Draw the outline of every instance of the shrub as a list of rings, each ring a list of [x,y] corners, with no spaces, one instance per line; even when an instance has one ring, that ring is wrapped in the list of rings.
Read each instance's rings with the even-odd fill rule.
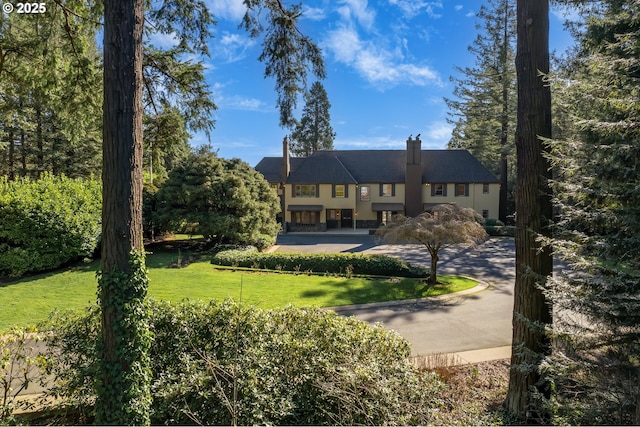
[[[409,353],[409,343],[394,332],[356,320],[316,309],[299,309],[291,307],[273,310],[263,310],[226,301],[222,303],[185,302],[180,304],[152,302],[151,326],[155,336],[151,351],[153,376],[151,422],[159,424],[285,424],[289,425],[350,424],[426,424],[430,422],[436,397],[441,385],[433,374],[421,373],[406,360]],[[54,372],[66,375],[66,381],[58,384],[76,385],[80,390],[57,388],[63,397],[74,396],[90,403],[92,394],[88,388],[95,370],[94,363],[86,363],[93,353],[89,350],[97,332],[98,314],[95,310],[89,317],[55,322],[56,347],[61,349]]]
[[[485,226],[485,229],[487,233],[491,236],[508,236],[513,237],[515,232],[515,227],[513,226]]]
[[[489,219],[485,219],[484,224],[487,227],[499,226],[500,227],[505,225],[503,222],[497,219],[487,218]]]
[[[6,177],[0,177],[0,274],[19,276],[26,273],[53,269],[78,258],[92,255],[98,243],[101,229],[101,183],[95,179],[83,180],[45,174],[39,180],[33,180],[26,178],[10,182]]]
[[[264,253],[231,250],[219,252],[212,260],[213,264],[228,266],[234,266],[251,268],[257,264],[261,268],[274,270],[279,266],[281,270],[290,271],[312,271],[318,273],[342,274],[349,271],[353,274],[411,277],[426,277],[428,273],[424,268],[411,265],[404,261],[383,255],[373,255],[346,253],[328,254]]]
[[[179,231],[200,234],[218,243],[249,244],[260,247],[272,245],[279,228],[275,215],[281,210],[278,196],[261,174],[239,159],[221,159],[207,147],[202,147],[197,151],[193,152],[170,172],[167,180],[160,187],[156,195],[156,212],[153,220],[160,225],[162,231],[174,232]]]

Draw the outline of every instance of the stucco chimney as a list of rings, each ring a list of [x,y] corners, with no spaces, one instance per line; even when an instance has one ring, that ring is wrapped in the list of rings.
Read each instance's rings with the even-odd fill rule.
[[[406,152],[407,162],[405,172],[405,215],[412,217],[416,216],[423,212],[422,199],[422,155],[420,133],[414,140],[410,135],[407,141],[407,148]]]
[[[289,145],[289,141],[286,135],[283,141],[283,156],[282,179],[282,183],[285,183],[287,179],[290,174],[290,168],[291,170],[290,164]]]

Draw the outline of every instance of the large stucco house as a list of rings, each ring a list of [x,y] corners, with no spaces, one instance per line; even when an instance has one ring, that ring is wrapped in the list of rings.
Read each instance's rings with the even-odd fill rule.
[[[462,207],[470,207],[486,218],[497,218],[498,214],[500,184],[497,178],[466,150],[421,150],[421,139],[409,137],[406,150],[350,150],[318,151],[307,157],[290,157],[287,140],[283,141],[283,157],[265,157],[254,167],[277,189],[281,198],[284,229],[290,231],[323,231],[336,228],[376,228],[396,214],[415,216],[440,203],[454,203]]]

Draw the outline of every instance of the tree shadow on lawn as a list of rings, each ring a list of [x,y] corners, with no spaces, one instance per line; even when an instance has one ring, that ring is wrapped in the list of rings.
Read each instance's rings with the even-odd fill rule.
[[[337,307],[345,305],[364,304],[382,302],[401,301],[405,301],[409,304],[417,299],[427,296],[427,291],[434,287],[428,284],[423,280],[401,278],[379,279],[379,281],[372,281],[369,285],[365,287],[354,285],[351,279],[346,279],[337,281],[326,281],[321,283],[319,288],[312,289],[302,292],[301,296],[307,298],[316,298],[330,295],[334,295],[326,304],[333,307]],[[379,283],[383,281],[388,283]]]
[[[50,277],[59,274],[70,271],[85,272],[98,272],[100,264],[100,259],[84,259],[82,260],[76,260],[66,263],[60,267],[42,272],[19,277],[4,276],[0,276],[0,288],[29,282]]]

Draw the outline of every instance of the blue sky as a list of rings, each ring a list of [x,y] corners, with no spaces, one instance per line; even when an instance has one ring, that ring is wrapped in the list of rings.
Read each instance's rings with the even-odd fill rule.
[[[335,149],[403,149],[408,135],[422,133],[423,148],[445,149],[451,134],[451,126],[446,122],[447,108],[442,97],[451,97],[453,86],[449,79],[457,67],[473,66],[473,58],[466,49],[476,38],[476,15],[483,1],[479,0],[430,1],[416,0],[316,0],[303,2],[304,15],[299,27],[321,47],[328,75],[323,83],[332,105],[330,112],[332,125],[337,135],[334,142]],[[206,74],[215,101],[219,108],[215,115],[216,127],[211,134],[210,142],[222,158],[238,157],[253,166],[264,156],[281,156],[282,140],[289,131],[278,126],[279,115],[275,107],[276,96],[273,79],[264,79],[264,65],[257,60],[261,50],[261,39],[250,39],[245,31],[237,28],[245,11],[240,0],[208,0],[208,4],[218,23],[213,30],[215,36],[210,42],[211,58],[205,58]],[[562,30],[562,15],[556,11],[550,15],[550,48],[562,53],[571,42],[570,37]],[[191,144],[198,145],[209,142],[203,134],[193,134]],[[170,37],[154,39],[155,44],[166,45],[172,42]],[[297,115],[299,119],[304,102],[300,98]]]

